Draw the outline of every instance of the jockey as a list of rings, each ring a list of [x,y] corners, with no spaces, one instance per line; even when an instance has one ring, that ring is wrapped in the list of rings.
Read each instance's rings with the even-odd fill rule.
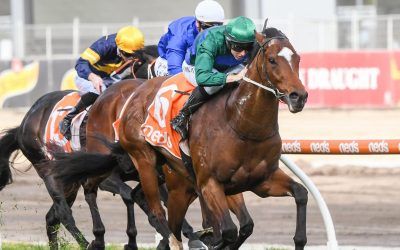
[[[82,53],[76,64],[75,68],[77,72],[77,76],[75,80],[78,89],[81,95],[81,99],[77,104],[60,123],[60,132],[69,140],[71,136],[70,126],[73,118],[81,111],[93,104],[103,89],[107,87],[104,80],[112,78],[116,81],[126,77],[128,69],[113,78],[113,72],[118,69],[127,61],[133,57],[135,51],[143,49],[144,45],[144,37],[142,33],[138,28],[131,26],[122,27],[117,33],[102,37],[96,41]]]
[[[155,63],[155,72],[157,76],[173,75],[182,72],[182,63],[184,60],[187,49],[191,47],[197,35],[202,31],[210,27],[222,25],[224,18],[224,10],[220,4],[213,0],[202,0],[197,6],[195,10],[195,16],[191,16],[183,17],[172,22],[168,27],[168,32],[163,35],[160,40],[158,46],[159,57],[157,59]]]
[[[184,141],[187,137],[187,125],[189,116],[195,112],[210,96],[216,93],[223,88],[226,83],[236,82],[242,79],[248,69],[243,66],[246,61],[255,41],[256,26],[251,19],[241,16],[232,20],[226,25],[210,28],[199,34],[195,41],[195,45],[190,48],[187,53],[183,65],[183,71],[187,80],[197,87],[195,88],[180,112],[171,122],[172,127],[180,134]]]

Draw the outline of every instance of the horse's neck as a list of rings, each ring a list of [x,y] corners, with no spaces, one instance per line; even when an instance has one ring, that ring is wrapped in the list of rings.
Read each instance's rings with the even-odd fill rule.
[[[278,133],[278,100],[269,92],[250,83],[241,80],[239,87],[234,90],[227,102],[226,113],[227,111],[227,117],[229,124],[232,128],[240,137],[255,140],[264,140]],[[253,74],[249,74],[249,78],[258,81],[256,72]]]

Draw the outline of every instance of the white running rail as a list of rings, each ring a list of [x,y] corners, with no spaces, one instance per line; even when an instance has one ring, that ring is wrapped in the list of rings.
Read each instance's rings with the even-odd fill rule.
[[[338,250],[338,244],[332,219],[330,213],[326,204],[319,191],[309,177],[291,160],[285,155],[281,155],[280,160],[299,178],[311,193],[316,201],[322,215],[326,230],[327,234],[327,244],[328,250]]]

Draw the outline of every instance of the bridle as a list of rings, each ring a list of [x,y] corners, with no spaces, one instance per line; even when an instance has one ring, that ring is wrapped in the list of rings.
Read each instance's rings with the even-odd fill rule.
[[[262,78],[263,80],[262,75],[265,75],[266,81],[265,83],[260,83],[253,80],[245,76],[243,76],[243,80],[270,92],[279,100],[281,100],[285,95],[285,94],[279,91],[277,87],[273,84],[265,68],[265,58],[266,57],[262,56],[262,66],[261,73],[260,73],[257,61],[258,62],[260,54],[264,55],[268,47],[270,42],[275,39],[287,39],[287,37],[283,36],[276,36],[267,39],[261,43],[257,41],[257,46],[258,44],[259,48],[255,57],[256,62],[255,62],[258,75],[259,75],[261,80]]]
[[[261,75],[265,75],[266,81],[264,84],[255,81],[245,76],[243,77],[243,81],[251,83],[259,87],[272,93],[279,100],[285,96],[285,94],[279,91],[277,87],[273,84],[265,68],[265,58],[266,57],[262,56],[262,71],[260,74],[259,67],[256,66],[257,72],[260,77],[260,79],[263,79]],[[287,39],[286,37],[282,36],[278,36],[270,38],[269,38],[264,41],[261,43],[257,41],[257,45],[260,47],[258,50],[257,54],[255,55],[256,65],[258,65],[257,61],[258,62],[260,54],[264,55],[268,47],[270,42],[275,39]]]

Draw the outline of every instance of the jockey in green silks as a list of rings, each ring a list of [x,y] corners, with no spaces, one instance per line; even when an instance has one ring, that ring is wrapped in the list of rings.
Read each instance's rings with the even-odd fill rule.
[[[209,28],[198,35],[192,47],[188,51],[182,66],[183,71],[186,77],[193,85],[197,86],[193,91],[181,111],[171,122],[172,127],[180,134],[184,141],[187,137],[188,133],[187,129],[189,117],[212,95],[216,93],[220,90],[228,83],[236,82],[242,79],[247,70],[243,64],[247,61],[249,52],[252,50],[255,39],[256,26],[251,19],[241,16],[232,20],[226,25]]]

